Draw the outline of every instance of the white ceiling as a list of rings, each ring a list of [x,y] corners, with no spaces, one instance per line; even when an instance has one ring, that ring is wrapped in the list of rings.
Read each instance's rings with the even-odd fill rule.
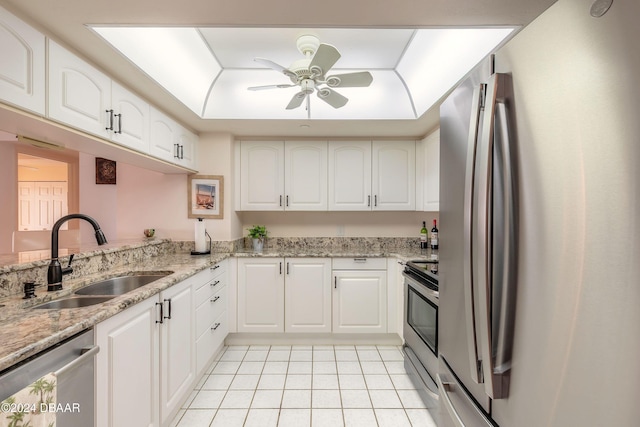
[[[251,85],[289,83],[289,79],[273,70],[257,69],[253,57],[265,57],[285,66],[301,56],[295,46],[295,39],[300,32],[314,31],[322,42],[335,45],[343,56],[331,71],[371,70],[376,83],[385,81],[385,73],[398,74],[397,67],[410,39],[416,37],[415,29],[429,28],[494,26],[524,26],[553,4],[555,0],[438,0],[429,1],[399,0],[385,2],[327,0],[322,3],[284,0],[259,1],[253,0],[218,1],[202,0],[113,0],[106,2],[79,0],[0,0],[1,5],[89,60],[127,86],[198,132],[228,132],[240,136],[423,136],[437,126],[438,116],[437,106],[416,118],[342,120],[334,116],[319,120],[306,121],[306,112],[299,119],[279,120],[254,113],[251,119],[227,117],[219,119],[203,119],[115,50],[86,25],[100,25],[201,27],[201,31],[222,67],[237,74],[254,74]],[[269,108],[279,112],[283,110],[296,88],[256,92],[242,91],[243,96],[267,93],[264,102],[272,104]],[[371,103],[369,96],[363,98],[362,92],[374,90],[374,85],[369,88],[342,88],[341,93],[350,98],[349,104]],[[229,91],[229,84],[225,85],[225,79],[234,80],[223,72],[217,79],[216,90]],[[221,115],[225,107],[211,103],[211,114]],[[242,98],[238,105],[248,109],[256,102]],[[312,107],[312,115],[321,104],[317,101]],[[172,57],[166,57],[167,64],[171,64]],[[281,90],[284,95],[274,95]]]

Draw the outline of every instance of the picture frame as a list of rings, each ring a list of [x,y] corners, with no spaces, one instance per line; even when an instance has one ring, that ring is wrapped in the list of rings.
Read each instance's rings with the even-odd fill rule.
[[[224,180],[223,176],[215,175],[194,175],[188,175],[188,218],[223,219],[224,211]]]
[[[96,184],[110,184],[115,185],[117,181],[117,177],[116,162],[112,160],[96,157],[95,162]]]

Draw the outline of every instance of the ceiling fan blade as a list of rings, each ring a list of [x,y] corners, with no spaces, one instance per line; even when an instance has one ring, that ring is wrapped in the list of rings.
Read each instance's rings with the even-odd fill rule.
[[[293,84],[279,84],[277,85],[269,85],[259,86],[249,87],[246,89],[253,91],[264,90],[268,89],[281,88],[287,88],[297,86]]]
[[[326,84],[331,87],[367,87],[373,82],[373,78],[370,72],[354,72],[356,73],[351,73],[328,76],[326,79]]]
[[[297,75],[288,69],[272,61],[264,58],[254,58],[254,61],[262,64],[270,68],[280,72],[284,74],[289,77],[296,78],[297,80]]]
[[[334,46],[326,44],[320,44],[309,65],[309,69],[313,72],[313,67],[318,67],[321,71],[318,75],[324,75],[338,60],[341,56],[337,49]]]
[[[317,96],[326,102],[330,105],[335,108],[339,108],[345,106],[349,99],[345,97],[337,92],[333,91],[332,89],[326,88],[322,88],[317,91]]]
[[[299,92],[294,95],[289,103],[286,108],[287,110],[292,109],[298,108],[303,102],[307,96],[308,94],[304,92]]]

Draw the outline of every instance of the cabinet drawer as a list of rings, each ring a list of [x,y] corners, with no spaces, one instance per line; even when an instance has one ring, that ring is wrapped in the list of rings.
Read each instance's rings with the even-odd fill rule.
[[[332,270],[386,270],[387,268],[386,258],[375,258],[355,257],[350,258],[332,258]]]
[[[225,286],[226,282],[223,277],[217,277],[198,287],[195,292],[195,302],[196,306],[203,303],[207,300],[214,294],[220,290],[221,288]]]
[[[227,264],[228,264],[226,260],[224,260],[218,263],[217,263],[210,267],[210,270],[212,273],[211,277],[214,278],[218,277],[225,273],[227,270]]]
[[[197,339],[196,346],[196,364],[197,372],[201,373],[206,367],[213,355],[215,350],[222,344],[228,333],[229,328],[229,324],[227,320],[227,313],[225,310],[221,315],[208,325],[204,334]]]
[[[208,299],[199,305],[196,310],[196,337],[200,337],[205,332],[208,327],[220,314],[226,310],[227,302],[227,288],[223,287]]]

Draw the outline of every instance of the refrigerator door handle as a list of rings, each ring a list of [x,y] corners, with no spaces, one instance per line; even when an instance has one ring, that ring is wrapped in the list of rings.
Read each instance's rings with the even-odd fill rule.
[[[470,373],[473,381],[477,383],[482,383],[481,369],[477,337],[477,311],[475,307],[474,297],[476,293],[474,286],[475,257],[473,251],[474,242],[472,238],[474,231],[473,223],[477,188],[475,180],[476,172],[478,137],[482,114],[485,85],[480,85],[474,89],[472,101],[472,111],[469,128],[469,138],[467,148],[466,170],[468,171],[468,176],[465,182],[464,203],[464,228],[463,233],[464,243],[463,247],[464,261],[463,277],[464,281],[465,319],[467,332],[467,343]]]
[[[503,339],[499,339],[500,331],[508,331],[513,326],[505,323],[511,321],[512,315],[503,316],[510,310],[514,309],[515,300],[505,302],[505,298],[510,299],[515,281],[511,280],[515,272],[516,251],[510,236],[514,236],[515,199],[511,197],[513,189],[511,176],[503,175],[510,173],[509,156],[504,155],[504,146],[509,144],[506,117],[497,116],[495,112],[506,114],[506,109],[497,103],[498,95],[503,96],[505,75],[494,74],[488,83],[480,146],[478,150],[478,166],[480,170],[478,177],[479,192],[476,235],[480,241],[478,245],[478,259],[479,273],[477,279],[480,347],[482,366],[482,372],[486,395],[495,399],[508,397],[509,364],[501,355],[502,365],[496,370],[496,356],[499,352],[510,357],[510,342],[504,338],[510,335],[505,333]],[[496,133],[496,122],[501,125]]]

